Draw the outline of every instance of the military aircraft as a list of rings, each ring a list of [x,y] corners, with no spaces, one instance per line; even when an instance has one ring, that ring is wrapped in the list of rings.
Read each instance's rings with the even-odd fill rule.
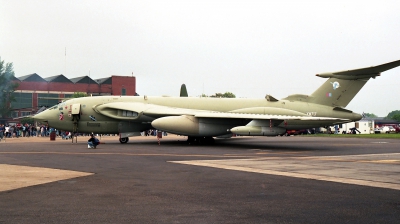
[[[34,116],[34,119],[43,122],[47,122],[49,126],[62,130],[76,132],[87,133],[92,132],[96,133],[119,134],[121,143],[127,143],[130,136],[138,136],[142,130],[156,129],[176,134],[188,136],[188,141],[196,141],[218,137],[229,137],[233,134],[248,136],[275,136],[283,134],[288,130],[296,130],[330,126],[360,120],[362,116],[345,108],[354,97],[370,78],[376,78],[380,73],[396,67],[400,65],[400,60],[377,66],[336,72],[316,74],[316,76],[329,79],[310,95],[295,94],[279,100],[269,95],[260,99],[230,98],[186,97],[187,91],[181,91],[181,97],[126,96],[102,96],[78,98],[67,100],[44,111]]]

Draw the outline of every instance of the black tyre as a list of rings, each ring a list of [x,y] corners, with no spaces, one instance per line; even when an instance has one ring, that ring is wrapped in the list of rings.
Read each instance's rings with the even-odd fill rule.
[[[124,144],[129,142],[129,138],[127,137],[125,138],[120,138],[119,140],[121,144]]]

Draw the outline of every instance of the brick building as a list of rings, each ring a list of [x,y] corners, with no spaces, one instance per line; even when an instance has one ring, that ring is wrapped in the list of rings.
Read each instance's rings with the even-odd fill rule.
[[[40,77],[37,73],[32,74],[20,77],[14,77],[13,82],[17,82],[19,86],[13,94],[16,100],[11,105],[14,110],[12,114],[13,118],[34,114],[42,107],[49,107],[58,104],[62,99],[71,97],[76,92],[82,92],[92,96],[109,95],[136,95],[136,78],[127,76],[115,76],[94,80],[88,76],[78,77],[70,79],[66,78],[64,75],[60,75],[44,78]]]

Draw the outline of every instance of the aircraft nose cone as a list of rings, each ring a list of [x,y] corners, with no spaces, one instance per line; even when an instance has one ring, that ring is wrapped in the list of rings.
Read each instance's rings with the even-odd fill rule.
[[[44,122],[48,120],[48,116],[46,116],[46,112],[44,111],[40,113],[33,116],[32,118],[37,121]]]

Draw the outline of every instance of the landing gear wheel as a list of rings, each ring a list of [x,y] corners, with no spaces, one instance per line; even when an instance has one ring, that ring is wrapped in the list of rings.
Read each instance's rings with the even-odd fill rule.
[[[198,137],[188,136],[188,140],[187,141],[190,145],[193,144],[200,144],[204,145],[205,144],[213,144],[214,142],[214,138],[212,137]]]
[[[123,138],[119,138],[120,143],[123,144],[127,143],[129,140],[129,138],[127,137]]]
[[[204,138],[205,142],[205,143],[209,144],[213,144],[215,141],[213,137],[206,137]]]
[[[188,136],[187,143],[188,141],[189,145],[194,143],[196,140],[196,138],[191,136]]]

